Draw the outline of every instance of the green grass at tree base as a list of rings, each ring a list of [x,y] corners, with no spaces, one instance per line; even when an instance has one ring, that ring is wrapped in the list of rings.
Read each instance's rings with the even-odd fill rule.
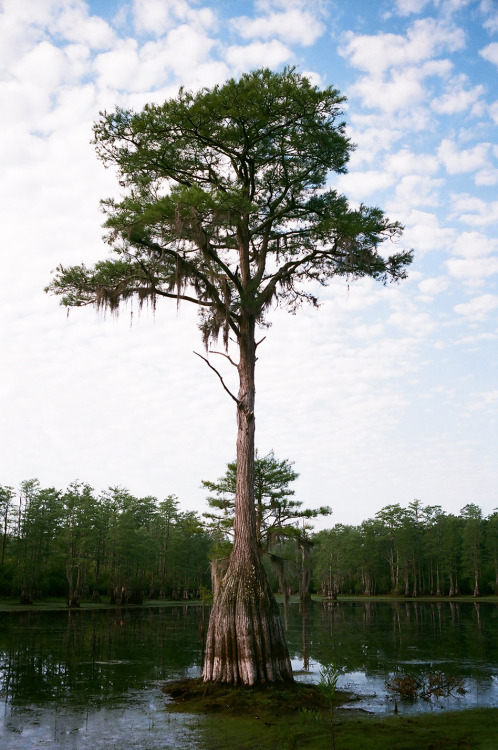
[[[290,750],[301,748],[313,750],[496,750],[498,746],[498,709],[477,709],[460,712],[448,712],[436,714],[424,714],[408,718],[397,716],[381,719],[372,716],[358,717],[353,713],[348,718],[340,709],[335,711],[333,717],[303,716],[302,712],[296,711],[294,717],[275,715],[270,723],[253,717],[209,716],[203,728],[204,746],[207,750]]]
[[[300,683],[275,685],[259,688],[232,687],[223,685],[203,684],[201,680],[185,680],[175,683],[169,683],[163,688],[172,701],[167,707],[169,711],[201,715],[201,746],[209,750],[289,750],[300,748],[312,750],[452,750],[494,750],[498,749],[498,708],[472,709],[456,712],[439,710],[410,717],[395,715],[384,718],[358,710],[340,708],[345,701],[351,702],[351,696],[337,691],[332,702],[318,686]]]

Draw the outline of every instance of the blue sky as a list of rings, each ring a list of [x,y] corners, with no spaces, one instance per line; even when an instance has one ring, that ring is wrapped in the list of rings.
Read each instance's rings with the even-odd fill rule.
[[[257,436],[258,448],[295,461],[297,497],[310,506],[331,505],[335,514],[327,523],[358,523],[389,503],[406,504],[415,498],[456,513],[468,502],[478,503],[487,514],[497,507],[498,173],[498,4],[492,0],[398,0],[349,2],[288,0],[245,2],[166,0],[36,0],[4,0],[0,3],[1,201],[3,272],[0,282],[0,419],[1,484],[18,485],[21,480],[37,476],[44,486],[63,487],[78,477],[100,490],[119,483],[138,495],[177,495],[185,508],[204,510],[201,480],[218,478],[234,455],[235,421],[231,403],[210,371],[191,352],[201,347],[194,310],[162,304],[156,314],[124,312],[118,319],[104,319],[91,310],[65,311],[42,291],[56,265],[95,261],[107,253],[101,238],[99,199],[118,193],[115,177],[98,163],[90,144],[92,123],[100,110],[120,106],[136,108],[174,95],[179,86],[207,88],[255,67],[296,65],[319,86],[333,85],[348,97],[344,116],[356,147],[347,174],[330,180],[354,202],[378,205],[405,225],[404,244],[416,252],[409,280],[386,289],[366,279],[348,287],[339,280],[324,290],[320,310],[303,309],[295,317],[276,310],[258,364]]]

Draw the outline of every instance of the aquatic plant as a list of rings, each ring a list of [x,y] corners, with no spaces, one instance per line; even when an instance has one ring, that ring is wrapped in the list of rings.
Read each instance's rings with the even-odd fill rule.
[[[458,677],[446,675],[438,671],[436,672],[430,672],[426,675],[421,677],[416,677],[412,675],[402,674],[393,677],[385,682],[386,688],[400,698],[408,700],[415,700],[420,698],[425,700],[438,699],[444,697],[454,696],[456,692],[461,695],[467,692],[464,686],[464,680]]]
[[[337,685],[338,679],[342,672],[343,671],[333,663],[323,666],[319,673],[320,677],[319,687],[324,694],[332,700],[333,700]]]

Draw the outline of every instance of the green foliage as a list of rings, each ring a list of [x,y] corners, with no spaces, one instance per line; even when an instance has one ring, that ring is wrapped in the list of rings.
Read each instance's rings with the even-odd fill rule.
[[[309,533],[312,529],[309,520],[332,513],[330,508],[307,509],[302,507],[303,503],[294,499],[294,491],[289,485],[299,477],[290,460],[278,460],[272,451],[261,458],[256,451],[254,463],[254,499],[256,514],[256,533],[261,554],[267,555],[270,562],[265,568],[272,585],[283,593],[286,601],[288,589],[299,590],[302,601],[309,598],[310,573],[308,559],[312,543]],[[231,550],[231,540],[234,525],[237,476],[237,461],[228,463],[226,474],[215,482],[203,480],[202,484],[211,494],[207,499],[208,505],[215,510],[204,514],[217,539],[217,543],[213,551],[215,559],[227,558]]]
[[[414,501],[406,508],[396,505],[387,505],[376,514],[375,518],[364,522],[357,527],[338,524],[331,529],[315,534],[311,561],[314,589],[332,598],[341,593],[352,594],[393,594],[411,596],[427,595],[452,596],[463,593],[476,595],[498,591],[498,544],[496,540],[496,513],[485,520],[479,507],[471,503],[465,507],[459,517],[444,513],[439,506],[423,506],[420,501]]]
[[[332,511],[328,506],[315,509],[302,508],[303,502],[294,499],[295,491],[289,486],[300,476],[293,468],[293,462],[286,459],[282,460],[276,458],[272,450],[266,456],[260,456],[256,453],[254,464],[254,494],[256,510],[256,524],[259,542],[262,549],[267,552],[272,546],[288,538],[295,539],[313,528],[304,522],[322,515],[329,515]],[[237,471],[237,461],[227,463],[227,472],[216,481],[202,480],[202,486],[211,493],[206,500],[214,511],[202,514],[208,519],[210,527],[225,537],[232,534],[235,511],[235,502]],[[301,528],[297,527],[299,521],[303,521]]]
[[[318,684],[320,689],[325,696],[331,701],[333,700],[336,692],[338,680],[343,670],[339,668],[333,663],[327,665],[323,665],[320,671],[320,680]]]
[[[15,575],[14,584],[19,591],[22,603],[31,603],[36,595],[40,595],[46,587],[46,579],[50,577],[53,567],[57,565],[57,556],[55,552],[55,536],[62,514],[61,493],[53,488],[41,489],[38,480],[32,479],[21,483],[12,550],[15,567]]]
[[[170,495],[160,502],[155,497],[136,497],[122,487],[112,487],[97,495],[85,482],[73,481],[65,491],[41,487],[37,479],[23,481],[17,494],[10,486],[0,486],[0,520],[3,525],[3,556],[0,568],[0,593],[20,597],[25,604],[45,596],[66,596],[76,607],[80,600],[97,600],[104,594],[124,603],[152,598],[186,598],[204,596],[211,583],[209,560],[228,556],[231,544],[222,526],[209,530],[195,513],[181,511],[176,496]],[[294,524],[303,521],[301,504],[295,500],[290,484],[297,476],[291,462],[277,460],[272,452],[261,459],[261,467],[275,468],[275,473],[257,473],[267,533],[271,538],[265,546],[267,572],[275,590],[304,592],[303,571],[311,573],[311,589],[332,598],[342,594],[396,594],[444,596],[473,595],[477,579],[480,594],[493,594],[498,590],[498,512],[485,518],[477,504],[466,505],[459,516],[444,513],[439,506],[424,506],[418,501],[405,508],[390,504],[356,527],[340,524],[311,535]],[[229,529],[233,512],[233,484],[236,468],[232,462],[222,480],[208,484],[216,498],[215,488],[222,489]],[[288,527],[281,523],[286,512]]]
[[[8,508],[8,521],[4,560],[0,568],[0,590],[5,594],[15,594],[26,604],[45,595],[65,595],[70,606],[77,607],[82,599],[99,601],[101,594],[107,594],[114,603],[137,603],[146,598],[184,598],[197,597],[201,587],[209,586],[209,555],[212,542],[195,513],[179,513],[175,496],[169,496],[159,503],[155,497],[135,497],[122,487],[110,488],[97,496],[89,485],[78,481],[72,482],[64,492],[40,488],[38,480],[30,480],[22,483],[18,499],[10,489],[0,493],[0,510]]]
[[[138,113],[121,109],[102,113],[94,128],[94,143],[100,160],[116,169],[124,194],[122,200],[103,200],[108,242],[115,256],[93,266],[59,267],[47,291],[60,295],[65,306],[93,305],[117,311],[121,302],[132,297],[155,304],[158,296],[193,302],[200,307],[200,326],[205,342],[222,334],[226,345],[230,331],[238,337],[242,315],[249,315],[264,326],[266,309],[274,302],[294,310],[304,301],[318,303],[308,286],[310,281],[325,284],[336,275],[351,277],[371,276],[384,282],[404,278],[412,255],[405,251],[383,258],[378,251],[383,241],[399,237],[402,226],[387,219],[378,207],[350,207],[345,197],[325,186],[330,172],[344,173],[353,146],[346,135],[342,114],[343,97],[332,86],[321,91],[291,67],[278,74],[265,68],[228,81],[223,85],[193,93],[180,89],[177,96],[160,104],[148,104]]]
[[[0,527],[2,535],[0,558],[0,567],[3,567],[5,560],[5,556],[8,539],[8,533],[12,522],[13,504],[13,499],[15,495],[14,489],[9,486],[4,486],[0,485]]]

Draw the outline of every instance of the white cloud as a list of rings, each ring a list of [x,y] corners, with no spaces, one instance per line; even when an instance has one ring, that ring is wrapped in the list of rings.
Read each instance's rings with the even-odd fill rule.
[[[454,114],[470,110],[475,115],[481,115],[484,107],[482,99],[485,92],[484,86],[480,85],[472,87],[468,87],[468,79],[466,75],[462,74],[451,79],[446,86],[446,92],[439,99],[434,99],[431,103],[432,108],[440,114]]]
[[[106,21],[96,16],[88,16],[86,5],[82,3],[73,6],[69,3],[66,7],[63,6],[61,14],[57,18],[53,27],[56,34],[60,35],[63,39],[68,41],[86,45],[92,49],[101,49],[108,48],[115,42],[116,38],[115,33]]]
[[[498,251],[498,240],[491,239],[484,234],[475,232],[465,232],[459,235],[454,245],[453,250],[456,256],[447,261],[446,265],[451,276],[471,282],[476,282],[498,273],[498,255],[491,255]]]
[[[313,12],[317,16],[323,15],[324,9],[322,0],[254,0],[254,6],[256,11],[263,14],[270,14],[274,12],[283,11],[290,9],[306,9]]]
[[[133,12],[135,27],[139,33],[150,33],[160,37],[179,23],[185,22],[197,28],[206,29],[212,28],[216,22],[216,16],[212,9],[199,7],[192,8],[186,0],[138,0],[134,0]]]
[[[289,44],[297,43],[307,46],[312,44],[325,32],[325,27],[321,20],[307,10],[297,7],[291,7],[283,12],[273,12],[263,17],[251,18],[244,16],[233,19],[232,26],[243,39],[265,39],[278,38]]]
[[[431,154],[417,154],[406,147],[398,151],[387,155],[384,162],[385,169],[397,175],[416,174],[433,174],[439,169],[439,165],[435,156]]]
[[[386,118],[377,114],[355,114],[351,116],[350,133],[353,142],[357,145],[357,149],[352,153],[350,163],[351,167],[357,167],[364,163],[376,162],[378,157],[379,152],[389,151],[401,136],[403,131],[399,128],[397,129],[393,123],[386,123]]]
[[[379,323],[371,325],[366,324],[356,325],[351,331],[352,338],[362,341],[370,341],[375,338],[382,336],[385,330],[385,327],[383,323]]]
[[[202,30],[193,28],[189,25],[183,24],[170,31],[165,40],[161,40],[157,43],[150,43],[144,46],[143,55],[144,60],[151,64],[156,76],[160,79],[161,69],[169,67],[178,77],[189,76],[203,62],[208,60],[214,42]]]
[[[314,71],[310,70],[303,70],[302,73],[303,77],[307,78],[313,86],[316,86],[320,88],[324,86],[323,80],[321,75]]]
[[[237,72],[246,71],[256,67],[265,67],[276,68],[291,59],[293,55],[292,51],[278,40],[273,40],[270,42],[257,42],[247,45],[234,45],[227,48],[225,52],[225,58],[228,64],[236,69]]]
[[[469,149],[463,149],[459,148],[455,141],[448,139],[443,139],[438,150],[438,156],[444,165],[447,171],[451,175],[466,172],[477,171],[477,170],[488,166],[488,159],[490,143],[480,143]]]
[[[492,186],[498,183],[498,169],[494,168],[480,170],[475,176],[474,179],[476,186]]]
[[[495,124],[498,124],[498,100],[489,105],[489,113]]]
[[[426,296],[431,298],[436,296],[444,292],[448,288],[449,284],[448,280],[443,277],[433,277],[422,280],[423,281],[419,282],[418,287],[421,293]]]
[[[458,343],[462,344],[466,344],[474,345],[481,341],[485,342],[490,341],[494,341],[498,339],[498,334],[485,332],[478,333],[472,333],[469,335],[464,336],[458,339]]]
[[[481,0],[480,7],[480,11],[486,16],[483,26],[487,29],[489,33],[498,33],[498,9],[496,4],[496,0]]]
[[[6,66],[19,58],[38,43],[47,40],[47,30],[56,41],[61,40],[82,44],[91,49],[102,49],[111,46],[115,39],[115,34],[107,22],[96,16],[88,16],[88,6],[82,0],[23,0],[3,0],[3,13],[0,13],[0,62]]]
[[[446,262],[450,275],[456,278],[464,279],[468,281],[478,281],[498,273],[498,258],[459,259],[455,258],[451,259]]]
[[[489,410],[498,407],[498,390],[494,390],[490,391],[474,392],[469,394],[470,402],[469,409],[473,410],[482,409]]]
[[[360,97],[365,106],[374,109],[381,109],[390,114],[403,109],[413,107],[425,100],[425,92],[418,69],[412,67],[393,72],[391,80],[386,81],[378,79],[373,80],[366,76],[362,78],[351,87],[351,92]]]
[[[188,88],[197,89],[204,87],[211,87],[223,84],[227,79],[231,73],[227,65],[221,61],[206,60],[206,61],[198,64],[184,74],[184,83]],[[156,100],[161,102],[166,98],[176,95],[176,86],[174,91],[166,93]]]
[[[464,232],[459,235],[454,243],[453,250],[456,255],[469,259],[473,259],[487,256],[498,250],[498,240],[490,238],[482,233],[474,232]]]
[[[406,16],[410,14],[417,14],[421,12],[432,0],[396,0],[396,7],[399,14],[403,16]]]
[[[338,51],[354,66],[367,74],[352,85],[351,91],[362,99],[364,106],[383,109],[390,117],[395,112],[407,110],[412,118],[417,118],[417,108],[423,109],[429,101],[424,79],[435,76],[445,78],[450,74],[453,66],[450,60],[434,58],[442,52],[454,52],[464,46],[465,36],[462,30],[450,23],[430,18],[416,20],[407,30],[406,35],[383,33],[375,35],[359,35],[349,32],[344,36],[344,41]],[[448,108],[464,105],[462,101],[458,102],[454,98],[440,101],[440,106]]]
[[[378,76],[391,67],[402,67],[418,65],[442,51],[453,52],[464,47],[465,37],[463,30],[431,18],[417,20],[408,30],[406,36],[389,33],[382,33],[375,35],[357,35],[349,31],[345,36],[345,41],[339,50],[340,54],[347,58],[353,66],[374,75]]]
[[[498,201],[488,202],[476,197],[466,194],[452,195],[452,201],[453,217],[470,226],[484,226],[498,222]]]
[[[55,21],[58,12],[64,9],[68,4],[72,7],[82,7],[82,0],[47,0],[39,0],[35,3],[30,0],[3,0],[2,5],[3,15],[3,19],[14,27],[18,25],[22,25],[26,31],[31,27],[46,27]]]
[[[38,127],[45,135],[56,131],[64,133],[64,138],[69,139],[71,129],[83,128],[86,132],[90,134],[90,122],[95,118],[97,109],[95,87],[90,83],[77,88],[68,86],[63,88],[58,94],[54,105],[50,110],[40,121]]]
[[[191,77],[197,74],[199,66],[207,60],[214,42],[201,31],[185,24],[173,28],[165,37],[155,41],[150,41],[140,47],[135,39],[120,40],[111,51],[99,55],[95,58],[94,65],[100,87],[135,92],[147,91],[166,84],[172,74],[181,78],[187,83],[191,83]]]
[[[31,85],[45,89],[55,89],[64,79],[66,70],[64,54],[62,50],[46,41],[42,41],[21,58],[12,68],[12,72],[17,79],[23,81]]]
[[[474,2],[474,0],[434,0],[435,4],[441,7],[442,13],[449,17],[453,13],[463,9],[468,6]]]
[[[478,52],[482,57],[493,64],[498,66],[498,42],[493,42],[482,49]]]
[[[422,313],[411,310],[397,311],[388,317],[387,323],[396,327],[406,334],[419,338],[423,338],[429,335],[434,330],[435,325],[428,313]]]
[[[158,35],[161,35],[168,31],[174,23],[174,19],[179,16],[185,18],[185,2],[164,2],[161,0],[134,0],[133,12],[134,16],[135,27],[138,32],[152,32]]]
[[[120,40],[113,50],[98,55],[94,60],[93,67],[97,75],[97,79],[100,86],[116,89],[123,89],[128,88],[133,91],[141,89],[143,85],[143,71],[141,76],[142,80],[138,82],[138,69],[139,65],[138,44],[136,40],[132,39]],[[152,85],[152,81],[149,81],[149,85]]]
[[[344,191],[352,200],[360,200],[378,191],[391,186],[395,180],[392,175],[384,171],[376,171],[372,170],[363,172],[355,171],[351,171],[338,177],[336,183],[341,191]]]
[[[37,131],[43,130],[42,121],[47,114],[57,108],[59,99],[65,95],[68,89],[76,91],[83,78],[91,73],[91,60],[89,47],[82,44],[70,44],[58,47],[45,40],[36,44],[28,51],[23,51],[17,60],[11,64],[9,80],[0,81],[0,88],[10,104],[3,113],[2,125],[5,129],[11,123],[18,129],[21,122],[25,128]]]
[[[396,184],[395,197],[391,204],[395,211],[407,212],[412,208],[418,206],[437,206],[439,202],[439,191],[442,184],[442,180],[435,180],[423,175],[406,175]]]
[[[428,252],[445,250],[452,247],[455,239],[455,230],[447,226],[442,226],[438,218],[435,214],[414,209],[409,212],[403,219],[405,225],[404,240],[407,245],[414,248],[417,256],[425,254]]]
[[[483,294],[467,303],[463,303],[455,306],[454,311],[458,314],[467,318],[472,322],[484,321],[492,311],[498,308],[498,295],[488,294]]]

